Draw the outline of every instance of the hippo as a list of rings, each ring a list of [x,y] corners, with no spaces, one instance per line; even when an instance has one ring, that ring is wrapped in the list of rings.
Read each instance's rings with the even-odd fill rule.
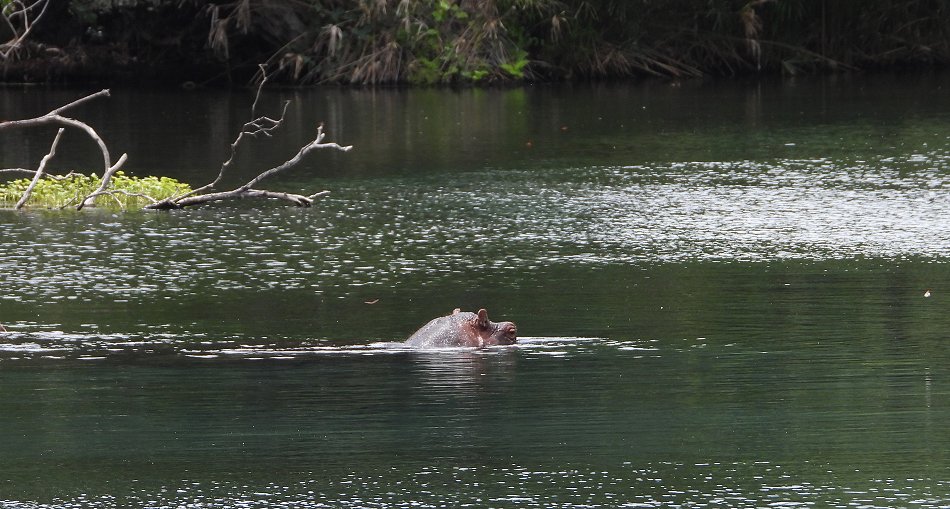
[[[476,313],[460,311],[457,307],[451,315],[441,317],[433,319],[408,338],[406,345],[414,347],[474,347],[479,348],[497,345],[509,345],[516,342],[516,325],[511,322],[503,322],[497,323],[489,320],[485,309],[481,309]]]

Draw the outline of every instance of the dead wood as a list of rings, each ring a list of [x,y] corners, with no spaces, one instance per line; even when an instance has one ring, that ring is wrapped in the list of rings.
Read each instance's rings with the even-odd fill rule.
[[[342,146],[333,142],[323,142],[326,136],[322,122],[316,129],[316,137],[298,150],[294,156],[277,166],[263,171],[243,185],[227,191],[214,191],[229,169],[243,140],[247,137],[269,136],[283,124],[290,101],[284,101],[279,118],[275,119],[267,116],[259,116],[245,123],[230,147],[230,156],[222,163],[217,175],[211,182],[184,194],[159,200],[153,197],[110,188],[112,178],[128,159],[125,153],[113,164],[107,145],[91,126],[75,119],[61,115],[64,111],[101,97],[107,97],[111,94],[108,89],[83,97],[35,118],[0,122],[0,130],[56,125],[60,127],[48,153],[42,160],[37,170],[28,170],[20,168],[0,169],[0,173],[28,173],[34,175],[31,183],[14,208],[19,209],[26,203],[39,180],[43,178],[61,179],[65,177],[49,174],[45,170],[48,161],[55,156],[58,143],[64,128],[71,127],[84,131],[99,147],[103,160],[103,172],[99,188],[86,196],[77,196],[76,210],[92,205],[97,197],[108,196],[117,200],[116,194],[134,195],[144,197],[150,202],[144,209],[164,210],[177,209],[225,200],[243,198],[261,198],[283,200],[302,207],[310,207],[316,198],[326,195],[330,191],[322,191],[307,195],[259,189],[258,185],[263,181],[296,166],[310,153],[322,149],[331,149],[345,152],[351,150],[353,146]],[[255,115],[262,88],[267,80],[266,74],[259,84],[250,114]]]
[[[35,172],[33,179],[16,204],[14,208],[18,210],[22,208],[28,200],[39,181],[43,176],[45,172],[45,167],[49,160],[55,155],[57,146],[65,129],[60,127],[51,145],[50,151],[42,159],[38,168]]]
[[[9,0],[0,2],[0,23],[5,31],[10,32],[10,39],[0,44],[0,59],[6,60],[17,55],[18,51],[32,31],[34,26],[45,14],[51,0],[36,0],[32,2],[21,0]]]
[[[39,117],[27,119],[0,122],[0,131],[17,128],[27,128],[53,125],[62,127],[73,127],[86,133],[98,146],[102,155],[104,168],[102,180],[103,184],[97,192],[82,199],[77,207],[77,211],[91,204],[95,198],[96,193],[105,190],[113,174],[120,168],[127,158],[124,153],[114,165],[111,161],[111,157],[108,147],[105,142],[92,127],[81,121],[61,115],[67,110],[101,97],[110,97],[110,92],[107,88],[98,92],[88,95],[51,111]],[[32,183],[16,208],[20,209],[42,175],[45,165],[54,154],[59,135],[58,133],[50,152],[42,161],[40,167],[36,171]]]
[[[213,181],[182,196],[169,198],[146,206],[145,209],[176,209],[236,198],[268,198],[288,201],[297,206],[308,207],[312,205],[315,198],[326,195],[330,191],[321,191],[308,196],[298,194],[255,189],[260,182],[277,174],[290,169],[300,163],[307,154],[320,149],[332,149],[345,152],[351,150],[352,146],[342,146],[336,143],[323,141],[326,135],[323,124],[318,125],[315,138],[310,142],[299,149],[296,155],[279,165],[264,171],[243,185],[229,191],[207,192],[215,187],[222,179],[236,156],[238,148],[246,136],[255,137],[262,135],[269,137],[282,125],[290,102],[285,100],[282,107],[280,117],[276,119],[265,116],[259,116],[244,124],[240,132],[230,146],[230,156],[221,166],[217,176]],[[255,115],[261,92],[268,78],[264,72],[264,66],[260,66],[263,77],[259,83],[250,114]]]

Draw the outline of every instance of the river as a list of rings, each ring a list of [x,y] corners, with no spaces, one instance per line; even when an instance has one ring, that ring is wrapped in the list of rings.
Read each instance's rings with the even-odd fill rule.
[[[267,90],[258,109],[272,115],[289,99],[286,125],[275,137],[245,141],[226,181],[234,185],[293,155],[323,121],[330,140],[356,146],[350,153],[317,153],[267,187],[296,192],[332,191],[311,210],[251,199],[174,212],[0,211],[0,320],[10,332],[0,335],[0,508],[373,507],[611,508],[616,507],[946,507],[950,502],[950,354],[947,349],[950,293],[950,74],[744,81],[541,86],[508,89],[347,89]],[[98,129],[114,154],[128,153],[128,173],[173,176],[197,186],[213,179],[254,98],[250,91],[112,89],[112,96],[70,111]],[[519,345],[481,350],[413,351],[397,345],[427,320],[455,309],[488,308],[490,318],[518,323]],[[0,119],[40,115],[95,89],[0,88]],[[0,139],[0,166],[35,166],[49,148],[51,130],[5,132]],[[54,169],[99,169],[95,146],[75,132],[64,137]]]

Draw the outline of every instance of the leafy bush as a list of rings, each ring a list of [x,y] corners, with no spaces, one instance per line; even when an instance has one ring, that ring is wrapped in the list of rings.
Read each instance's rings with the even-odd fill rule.
[[[139,177],[127,176],[120,170],[113,176],[108,190],[111,194],[99,196],[96,200],[97,207],[119,210],[144,207],[152,202],[146,196],[159,200],[189,192],[191,189],[189,185],[168,177]],[[26,206],[37,208],[61,208],[78,205],[81,200],[98,189],[102,179],[94,174],[86,175],[73,173],[63,178],[43,178],[37,183]],[[0,207],[13,207],[29,186],[31,179],[18,179],[0,185]]]
[[[381,84],[385,83],[456,84],[642,76],[683,77],[769,73],[803,73],[893,66],[950,65],[950,1],[930,0],[815,1],[811,0],[220,0],[59,0],[33,32],[33,59],[16,68],[11,60],[0,63],[5,75],[52,79],[58,74],[115,76],[117,69],[145,80],[226,77],[229,81],[246,79],[258,71],[257,62],[266,63],[268,77],[298,84],[322,83]],[[0,0],[1,9],[25,2]]]

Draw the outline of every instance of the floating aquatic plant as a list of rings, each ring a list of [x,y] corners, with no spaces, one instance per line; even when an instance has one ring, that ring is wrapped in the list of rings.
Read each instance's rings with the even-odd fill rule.
[[[100,195],[96,198],[96,206],[103,208],[121,210],[142,208],[157,201],[191,192],[190,186],[173,178],[152,176],[138,177],[125,175],[123,171],[118,171],[113,177],[107,193]],[[71,173],[62,177],[47,177],[38,182],[25,207],[54,209],[78,205],[81,200],[96,191],[101,183],[101,177],[94,174],[86,175],[78,173]],[[31,179],[17,179],[0,185],[0,207],[13,207],[30,185]]]

